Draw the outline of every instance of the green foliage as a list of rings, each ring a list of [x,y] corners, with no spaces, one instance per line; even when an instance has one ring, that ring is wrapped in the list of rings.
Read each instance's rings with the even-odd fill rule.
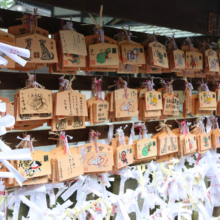
[[[0,8],[6,9],[10,7],[14,4],[14,1],[12,0],[0,0]]]

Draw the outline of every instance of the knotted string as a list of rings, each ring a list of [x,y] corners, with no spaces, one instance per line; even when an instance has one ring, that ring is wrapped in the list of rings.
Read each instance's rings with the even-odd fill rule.
[[[148,91],[153,91],[153,86],[156,84],[153,83],[153,79],[154,77],[153,76],[149,76],[151,80],[146,80],[146,82],[144,82],[146,88],[147,85]]]
[[[97,147],[98,140],[98,136],[102,134],[99,132],[93,132],[92,135],[95,145],[96,153],[98,153],[98,145]]]
[[[173,134],[173,133],[169,127],[172,127],[172,125],[165,124],[164,122],[159,122],[159,126],[157,126],[155,127],[156,131],[164,130],[162,131],[166,132],[165,131],[169,134]]]
[[[173,44],[174,48],[174,50],[178,50],[178,48],[176,42],[174,38],[174,34],[173,36],[168,38],[168,39],[165,43],[165,47],[169,49],[172,49],[170,48],[169,47],[169,43],[171,42]]]
[[[116,136],[120,137],[119,138],[119,142],[120,146],[122,145],[126,146],[125,141],[124,134],[124,130],[123,132],[122,126],[120,127],[116,130]],[[123,128],[125,129],[127,126],[127,125]]]
[[[17,139],[20,139],[22,141],[17,145],[14,147],[17,148],[21,145],[23,141],[26,142],[26,141],[30,143],[29,144],[30,151],[34,153],[34,150],[31,138],[30,139],[30,135],[26,135],[26,136],[22,138],[18,136],[17,135]]]
[[[66,23],[62,28],[64,30],[68,30],[75,31],[75,29],[73,27],[73,23],[68,21]]]
[[[127,25],[125,29],[122,25],[122,28],[125,34],[125,36],[129,44],[130,43],[133,47],[133,42],[131,40],[131,36],[132,34],[128,28],[128,27]],[[137,36],[132,36],[135,37]]]
[[[205,118],[206,117],[202,117],[200,120],[199,118],[196,126],[199,128],[199,132],[200,132],[204,133],[205,131],[205,127],[203,121]]]
[[[186,42],[188,42],[190,47],[190,51],[194,51],[194,48],[190,38],[188,36],[186,39]]]
[[[147,138],[147,133],[148,131],[145,124],[140,122],[140,123],[134,125],[134,128],[139,131],[139,140],[141,140],[145,138]]]
[[[38,26],[38,19],[42,17],[37,13],[38,9],[39,8],[35,8],[34,11],[34,13],[31,13],[30,16],[30,23],[29,21],[30,27],[30,31],[32,34],[32,26],[34,23],[35,27],[35,33],[36,35],[36,31]]]
[[[185,135],[189,134],[189,126],[192,124],[190,122],[186,122],[186,120],[182,121],[180,124],[179,122],[180,130],[181,135],[185,134]]]
[[[98,99],[105,101],[102,99],[102,94],[101,83],[101,79],[97,80],[96,81],[93,77],[92,79],[91,88],[91,95],[93,98],[96,94],[98,96],[96,96],[98,101]]]
[[[204,91],[208,92],[207,93],[208,98],[210,95],[210,91],[207,85],[207,81],[205,84],[203,81],[201,83],[200,81],[198,82],[200,85],[198,89],[198,91],[202,92]]]
[[[207,120],[207,124],[210,122],[212,126],[213,129],[218,129],[219,131],[218,117],[216,117],[213,115],[212,115],[208,117]]]
[[[64,144],[64,151],[66,155],[68,153],[70,157],[71,155],[68,142],[68,138],[73,139],[73,137],[68,135],[61,135],[61,139],[63,140]]]

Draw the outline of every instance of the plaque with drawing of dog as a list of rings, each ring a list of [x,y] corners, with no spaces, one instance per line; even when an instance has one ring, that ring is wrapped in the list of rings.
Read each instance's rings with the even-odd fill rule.
[[[19,173],[26,178],[30,178],[48,175],[52,174],[51,173],[50,157],[49,153],[41,151],[37,151],[35,150],[33,154],[32,152],[32,160],[18,160],[18,162],[17,164]]]

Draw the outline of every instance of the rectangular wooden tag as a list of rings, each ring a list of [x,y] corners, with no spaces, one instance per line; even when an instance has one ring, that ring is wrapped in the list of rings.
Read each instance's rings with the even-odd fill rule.
[[[75,31],[67,30],[61,30],[60,32],[59,30],[61,44],[62,46],[62,51],[63,53],[72,54],[87,56],[87,52],[86,47],[84,35],[79,33]]]
[[[45,113],[52,114],[52,95],[51,90],[30,88],[31,89],[19,90],[20,112],[20,114],[40,114]]]
[[[197,148],[196,136],[192,134],[187,134],[189,135],[183,135],[185,136],[184,139],[184,148],[185,148],[184,150],[185,154],[189,154],[189,153],[194,151],[198,149]]]
[[[178,152],[178,145],[177,136],[173,134],[167,134],[163,136],[161,137],[162,138],[158,137],[159,139],[158,152],[159,156],[168,154],[176,152]]]
[[[96,66],[104,66],[119,65],[118,47],[115,45],[107,43],[103,44],[104,43],[101,43],[97,44],[89,45],[89,64],[91,67]]]
[[[56,116],[54,116],[52,120],[51,129],[51,131],[56,131],[69,130],[80,129],[85,128],[85,116],[68,116],[61,119],[60,119]]]
[[[116,168],[119,169],[123,168],[133,163],[133,154],[132,147],[131,145],[127,145],[125,146],[121,146],[117,148],[116,149],[116,155],[115,153],[116,159]]]
[[[170,95],[165,98],[165,102],[163,112],[164,115],[179,115],[179,99],[173,95]]]
[[[199,92],[199,103],[200,108],[211,107],[215,107],[216,109],[217,105],[216,98],[216,93],[214,92],[209,91],[211,92],[209,92],[205,91],[203,92]]]
[[[66,155],[57,159],[58,175],[58,179],[59,181],[63,181],[69,179],[74,178],[80,175],[84,174],[84,169],[83,165],[82,158],[81,154],[76,154],[74,155],[70,155],[72,156]]]
[[[146,138],[144,139],[143,139],[139,141],[137,141],[137,159],[141,159],[155,156],[157,155],[157,143],[156,139],[150,138]]]
[[[111,171],[114,163],[113,158],[113,150],[111,146],[102,144],[101,143],[97,143],[98,150],[98,154],[96,151],[95,144],[93,141],[93,143],[89,143],[78,147],[78,152],[81,153],[81,149],[83,146],[86,150],[86,152],[83,164],[84,166],[84,172],[87,173],[100,172],[104,172]]]
[[[129,64],[134,65],[145,64],[145,57],[144,50],[143,46],[134,45],[128,44],[123,44],[122,46],[121,44],[122,60],[123,64]]]
[[[177,69],[184,69],[186,67],[185,60],[185,56],[183,51],[181,50],[175,50],[173,51],[174,63],[174,67]]]
[[[193,51],[187,51],[186,54],[186,68],[189,69],[203,69],[203,55],[201,53]]]
[[[119,89],[114,91],[115,95],[115,116],[116,118],[125,117],[137,116],[137,110],[138,106],[137,97],[137,90],[133,89],[127,89],[127,99],[125,96],[125,90],[123,89]]]
[[[168,60],[166,51],[157,47],[152,47],[153,60],[153,64],[154,66],[158,66],[164,68],[168,68],[169,66],[168,64]]]
[[[219,60],[217,56],[208,56],[208,59],[209,71],[218,72],[219,72]]]
[[[88,115],[86,105],[86,96],[78,92],[71,90],[67,90],[69,91],[58,92],[56,95],[56,101],[55,112],[58,117],[58,115],[63,116],[86,116]]]
[[[109,103],[107,101],[101,100],[97,100],[99,101],[94,102],[92,105],[94,117],[94,122],[97,123],[103,122],[108,120],[109,118]]]
[[[145,95],[146,110],[148,111],[149,110],[161,110],[162,108],[162,96],[161,92],[153,91],[148,91],[150,92],[146,92]]]
[[[201,151],[207,150],[212,148],[211,141],[211,134],[209,133],[204,133],[200,135],[201,147]]]
[[[17,38],[16,39],[16,46],[30,50],[31,56],[30,54],[30,58],[22,58],[24,59],[31,63],[57,63],[58,61],[57,55],[56,44],[55,40],[48,38],[38,34],[31,34],[33,35],[24,36]]]
[[[26,178],[31,178],[41,176],[50,175],[51,173],[50,159],[50,155],[48,152],[38,151],[40,152],[36,151],[33,153],[32,154],[32,160],[28,161],[26,161],[18,160],[18,169],[19,173]]]

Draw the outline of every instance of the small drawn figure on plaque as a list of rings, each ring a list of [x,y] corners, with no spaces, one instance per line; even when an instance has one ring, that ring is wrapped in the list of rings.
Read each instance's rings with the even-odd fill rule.
[[[161,150],[161,152],[162,154],[167,152],[167,138],[166,136],[164,146]]]
[[[145,156],[147,156],[150,151],[150,147],[152,146],[152,142],[150,142],[146,147],[146,144],[142,151],[142,155]]]
[[[99,54],[97,56],[97,62],[100,63],[105,63],[106,60],[109,60],[110,62],[111,58],[110,56],[109,58],[109,52],[110,54],[111,50],[112,49],[108,48],[105,50],[101,49]]]
[[[75,54],[71,54],[69,55],[73,58],[72,59],[68,59],[72,64],[76,63],[74,64],[80,64],[81,61],[80,60],[79,56]]]
[[[43,111],[47,109],[47,103],[46,99],[40,96],[33,96],[35,97],[31,97],[28,101],[27,104],[32,108],[30,109],[37,110],[35,111],[39,112]]]
[[[64,130],[66,127],[66,119],[62,119],[59,121],[60,122],[56,124],[56,129],[59,130]]]
[[[126,104],[125,102],[122,104],[120,109],[122,110],[120,111],[127,111],[127,112],[129,116],[131,111],[132,113],[133,108],[134,110],[135,105],[133,100],[132,99],[128,99],[130,100],[127,100]]]
[[[204,137],[204,147],[208,147],[208,138],[206,137]]]
[[[41,59],[44,60],[53,60],[54,59],[54,55],[53,52],[49,52],[49,51],[45,45],[46,41],[47,40],[42,40],[41,38],[39,41],[40,43],[42,55]]]
[[[134,60],[137,62],[138,62],[139,51],[137,47],[136,47],[132,50],[128,50],[127,53],[127,59],[129,62],[129,59],[131,63],[133,59]]]
[[[160,51],[156,50],[156,54],[153,55],[156,57],[157,57],[157,61],[162,64],[165,64],[164,57],[164,56]]]
[[[182,66],[183,65],[182,58],[181,54],[176,54],[175,59],[176,57],[178,66]]]
[[[28,170],[26,167],[25,171],[27,176],[33,176],[37,171],[41,172],[40,166],[41,167],[42,166],[41,162],[37,161],[33,161],[29,166]]]
[[[152,95],[152,93],[149,94],[149,95],[151,102],[149,103],[153,106],[157,107],[158,103],[158,101],[156,95]]]
[[[189,56],[191,57],[190,64],[190,65],[192,68],[196,67],[196,66],[198,62],[198,60],[196,56],[195,57],[194,59],[193,55]]]
[[[26,40],[25,38],[25,43],[26,41],[27,45],[25,49],[28,49],[30,51],[30,55],[31,53],[31,47],[32,41],[31,43],[32,39],[31,38],[27,38]],[[28,61],[31,61],[32,57],[31,59],[31,55],[30,56],[30,58],[24,58],[24,57],[22,58]]]
[[[102,152],[103,153],[99,153],[97,157],[94,159],[93,160],[94,156],[93,154],[93,157],[90,158],[87,163],[88,163],[89,167],[91,165],[97,165],[100,170],[101,170],[101,166],[103,166],[108,162],[108,158],[104,157],[105,155],[106,157],[106,154]],[[90,160],[92,160],[91,162],[90,164]]]

